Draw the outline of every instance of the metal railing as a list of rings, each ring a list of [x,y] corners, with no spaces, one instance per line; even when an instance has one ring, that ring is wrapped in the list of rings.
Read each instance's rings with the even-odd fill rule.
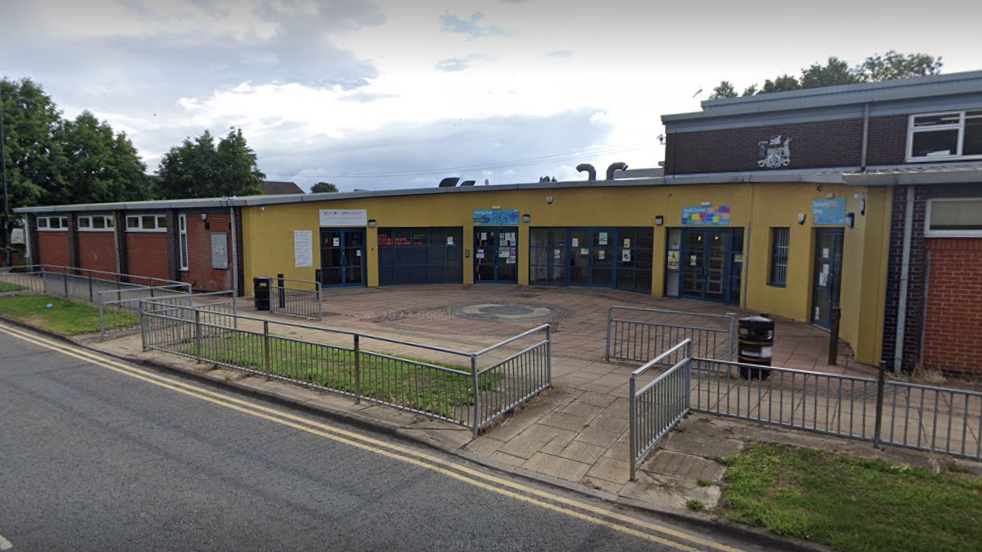
[[[612,359],[642,362],[647,362],[661,352],[686,339],[691,340],[694,356],[735,360],[736,341],[735,318],[730,316],[634,307],[612,306],[608,311],[606,350],[605,357],[608,362]],[[662,359],[663,365],[675,365],[680,359],[676,355]]]
[[[165,308],[152,307],[152,301],[142,301],[141,306],[143,350],[155,349],[306,386],[350,396],[357,402],[366,400],[472,428],[475,437],[480,430],[551,385],[551,326],[543,325],[477,352],[468,352],[350,331],[222,313],[206,312],[200,306],[188,307],[170,305]],[[372,343],[371,351],[364,348],[366,341]]]
[[[196,305],[204,307],[206,311],[217,309],[233,314],[237,314],[234,291],[212,292],[194,294],[185,292],[183,288],[163,286],[99,292],[98,300],[100,323],[100,332],[103,339],[109,336],[139,330],[141,326],[141,303],[146,303],[150,309],[159,311],[171,306],[192,307]]]
[[[982,393],[958,389],[927,386],[888,379],[882,370],[878,379],[770,367],[768,378],[741,378],[740,372],[759,370],[759,366],[726,361],[695,358],[693,362],[692,410],[837,436],[945,454],[982,461]]]
[[[686,339],[631,373],[629,401],[630,480],[635,482],[637,468],[642,459],[675,427],[690,410],[691,384],[692,339]],[[652,369],[663,365],[668,358],[682,357],[672,367],[638,389],[639,379],[649,373]]]
[[[44,287],[41,273],[39,267],[29,266],[19,266],[15,267],[6,267],[0,268],[0,293],[21,293],[25,292],[38,293],[43,293]]]
[[[38,265],[43,283],[42,292],[49,295],[69,297],[93,302],[97,301],[98,293],[102,291],[118,291],[126,289],[165,288],[183,288],[187,293],[191,293],[191,285],[187,283],[151,277],[51,265]]]
[[[323,318],[322,296],[322,288],[320,283],[315,281],[295,280],[278,277],[272,280],[270,291],[270,310],[272,314],[276,314],[320,320]]]

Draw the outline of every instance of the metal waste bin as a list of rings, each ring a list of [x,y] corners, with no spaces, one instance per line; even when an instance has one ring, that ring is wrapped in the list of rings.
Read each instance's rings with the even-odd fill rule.
[[[738,361],[743,364],[751,364],[770,367],[773,354],[774,328],[774,321],[764,316],[751,316],[738,319]],[[740,366],[740,376],[746,379],[767,379],[771,373],[769,368],[756,368]]]
[[[258,311],[270,311],[270,295],[272,278],[267,277],[254,277],[254,293],[255,309]]]

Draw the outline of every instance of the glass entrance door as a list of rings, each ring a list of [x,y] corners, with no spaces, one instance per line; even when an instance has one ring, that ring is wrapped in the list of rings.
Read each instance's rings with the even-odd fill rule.
[[[474,231],[474,250],[475,254],[474,265],[474,283],[517,283],[518,267],[517,259],[518,251],[517,237],[518,233],[518,227],[501,227],[497,228],[477,227]]]
[[[365,231],[361,229],[321,229],[321,282],[323,286],[362,286],[366,285],[365,268]]]
[[[839,307],[842,262],[843,230],[839,229],[816,230],[814,272],[813,279],[813,302],[812,323],[816,325],[827,329],[831,327],[831,314],[833,307]]]
[[[739,303],[743,258],[743,229],[683,229],[682,248],[678,270],[681,272],[682,286],[681,295],[685,297],[729,304]],[[669,270],[676,270],[675,266],[669,266]]]

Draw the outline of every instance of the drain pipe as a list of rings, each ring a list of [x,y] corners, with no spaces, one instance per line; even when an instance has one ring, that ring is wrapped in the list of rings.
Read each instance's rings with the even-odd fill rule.
[[[902,367],[907,307],[907,299],[909,280],[909,271],[913,225],[914,192],[914,186],[908,186],[906,192],[906,200],[902,258],[897,324],[894,352],[893,366],[894,374],[898,376],[902,373]]]
[[[238,280],[238,263],[237,242],[236,219],[234,209],[231,205],[231,202],[226,202],[229,206],[230,222],[230,226],[232,266],[232,281],[234,294],[233,300],[234,302],[239,295]]]
[[[861,165],[860,171],[865,173],[867,164],[868,150],[869,122],[869,113],[870,115],[869,103],[864,103],[863,128],[862,142]]]

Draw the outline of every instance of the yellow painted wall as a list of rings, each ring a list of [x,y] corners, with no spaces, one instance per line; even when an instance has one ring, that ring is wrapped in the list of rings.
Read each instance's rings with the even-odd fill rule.
[[[314,266],[320,266],[319,209],[366,209],[378,227],[414,227],[447,226],[463,228],[463,246],[470,254],[464,257],[464,283],[473,283],[473,209],[516,209],[532,218],[530,224],[519,224],[519,285],[529,284],[529,230],[535,227],[653,227],[656,214],[664,217],[665,225],[655,228],[652,293],[661,297],[665,286],[665,248],[668,228],[681,227],[681,208],[708,204],[731,206],[730,228],[744,228],[744,308],[806,322],[810,321],[815,233],[811,213],[812,200],[830,197],[846,197],[847,211],[856,213],[856,227],[844,231],[841,337],[852,345],[860,362],[878,363],[882,340],[882,317],[885,294],[886,243],[889,233],[889,190],[785,182],[781,184],[731,184],[674,186],[598,187],[513,190],[474,190],[461,192],[343,200],[251,207],[243,209],[246,291],[251,294],[253,276],[283,273],[290,279],[314,280],[314,268],[294,268],[293,230],[312,230],[314,237]],[[788,283],[784,289],[768,285],[770,258],[770,228],[790,227]],[[378,286],[377,229],[367,229],[367,285]],[[866,194],[866,216],[861,216],[857,194]],[[801,211],[808,217],[802,226],[796,220]]]

